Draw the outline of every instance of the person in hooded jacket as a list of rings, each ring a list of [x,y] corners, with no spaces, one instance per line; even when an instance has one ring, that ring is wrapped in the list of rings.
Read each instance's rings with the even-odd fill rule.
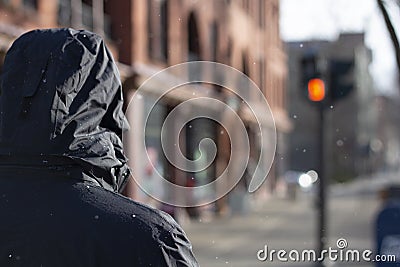
[[[184,232],[169,215],[133,201],[119,194],[123,189],[130,173],[123,151],[121,138],[128,125],[122,110],[123,99],[119,73],[110,53],[101,37],[88,31],[68,29],[47,29],[28,32],[17,39],[6,54],[1,80],[0,99],[0,266],[86,266],[198,266],[190,244]]]

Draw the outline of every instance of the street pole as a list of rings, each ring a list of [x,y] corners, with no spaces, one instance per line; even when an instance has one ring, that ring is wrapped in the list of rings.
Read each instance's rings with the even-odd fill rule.
[[[317,247],[316,253],[317,257],[322,256],[322,252],[326,247],[327,235],[326,222],[326,188],[327,182],[324,170],[325,155],[324,150],[324,120],[325,122],[324,113],[324,106],[321,102],[318,108],[319,117],[318,146],[318,154],[319,158],[318,167],[319,171],[318,178],[318,188],[317,211],[317,243],[316,241]],[[317,263],[317,267],[323,267],[324,265],[322,261]]]

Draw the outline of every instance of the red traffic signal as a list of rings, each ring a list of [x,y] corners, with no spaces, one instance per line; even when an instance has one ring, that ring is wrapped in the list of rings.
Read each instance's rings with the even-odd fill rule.
[[[314,102],[318,102],[324,100],[325,96],[325,84],[323,80],[318,78],[313,78],[308,81],[308,99]]]

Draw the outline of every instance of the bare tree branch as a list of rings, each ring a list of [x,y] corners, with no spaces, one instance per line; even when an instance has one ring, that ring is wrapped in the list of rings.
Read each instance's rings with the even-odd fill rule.
[[[396,59],[398,71],[398,72],[400,76],[400,46],[399,41],[396,34],[395,30],[391,21],[388,13],[383,2],[383,0],[377,0],[377,3],[380,9],[383,16],[393,44],[395,51],[396,55]]]

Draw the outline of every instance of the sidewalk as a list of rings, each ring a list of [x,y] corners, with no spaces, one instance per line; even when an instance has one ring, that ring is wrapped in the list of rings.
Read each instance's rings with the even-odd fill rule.
[[[315,248],[315,213],[311,196],[306,194],[299,194],[295,202],[273,196],[261,206],[245,215],[222,218],[216,218],[208,222],[200,221],[192,221],[183,223],[183,227],[192,242],[195,253],[201,265],[206,267],[231,266],[245,267],[258,266],[287,266],[308,267],[314,265],[309,262],[262,262],[257,259],[257,252],[268,244],[268,249],[302,250]],[[374,195],[358,197],[350,196],[342,198],[332,198],[329,202],[329,232],[329,244],[334,247],[338,238],[345,237],[351,246],[360,249],[372,249],[372,228],[371,224],[378,202]],[[333,266],[353,266],[355,263],[342,265],[337,263]],[[356,266],[374,266],[365,263]]]
[[[257,260],[257,251],[264,248],[267,243],[277,248],[282,248],[288,245],[289,239],[293,248],[301,247],[305,245],[311,246],[313,242],[312,234],[313,218],[313,214],[309,199],[302,197],[298,201],[293,202],[275,197],[271,197],[264,205],[256,210],[250,211],[247,215],[222,218],[216,218],[209,222],[192,221],[183,225],[184,228],[193,244],[195,252],[202,266],[263,266],[267,264]],[[292,224],[293,220],[297,224]],[[297,235],[301,234],[301,238]]]

